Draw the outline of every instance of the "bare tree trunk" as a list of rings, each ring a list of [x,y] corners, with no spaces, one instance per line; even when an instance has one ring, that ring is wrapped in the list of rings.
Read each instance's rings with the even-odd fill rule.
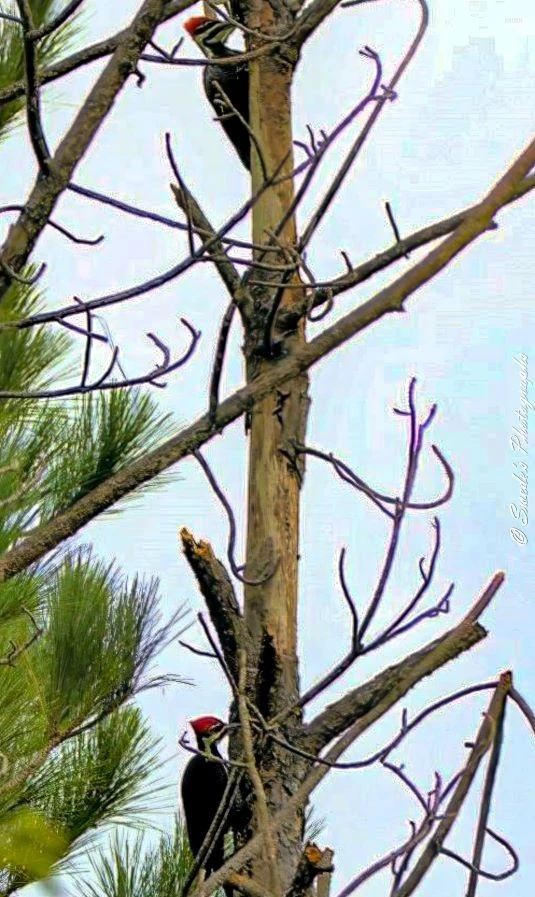
[[[308,375],[302,375],[255,406],[250,425],[246,568],[248,580],[267,578],[259,585],[245,585],[245,620],[249,644],[249,690],[256,705],[265,717],[270,717],[298,697],[297,621],[300,491],[303,472],[302,462],[296,460],[294,445],[304,439],[308,406]],[[250,124],[261,148],[262,160],[252,145],[252,189],[255,194],[266,176],[278,170],[277,182],[293,170],[291,107],[292,60],[278,56],[262,56],[250,65]],[[290,354],[304,344],[304,326],[282,333],[270,319],[277,292],[275,287],[253,285],[254,307],[250,332],[246,341],[248,383],[276,362],[270,355]],[[273,745],[263,757],[261,771],[270,812],[278,811],[297,788],[303,773],[303,760]],[[266,244],[294,199],[293,182],[289,177],[267,190],[253,210],[253,243]],[[283,890],[290,885],[299,856],[302,836],[302,812],[294,814],[278,834],[278,870]],[[277,14],[267,2],[249,16],[248,26],[266,33],[277,15],[280,31],[289,30],[293,19],[283,6]],[[296,246],[295,216],[291,216],[278,235],[280,250],[264,256],[264,261],[281,265],[288,261],[287,249]],[[302,291],[294,290],[284,292],[278,307],[294,310],[302,303]],[[253,873],[259,880],[268,881],[263,859],[259,859]],[[281,280],[280,271],[270,276],[263,269],[255,275],[260,280]],[[301,728],[299,713],[289,722],[289,735]]]

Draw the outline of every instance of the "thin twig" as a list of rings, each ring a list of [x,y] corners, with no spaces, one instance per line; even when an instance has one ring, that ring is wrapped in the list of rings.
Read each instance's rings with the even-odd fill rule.
[[[532,729],[534,736],[535,734],[535,713],[526,700],[513,685],[510,690],[509,695],[519,708],[521,710]]]
[[[428,26],[429,15],[426,0],[417,0],[421,10],[421,19],[417,33],[392,78],[384,90],[383,95],[379,96],[367,122],[348,152],[338,172],[329,187],[324,197],[311,217],[299,241],[299,247],[301,251],[307,246],[332,203],[367,139],[382,111],[385,104],[396,96],[395,89],[410,63],[415,56],[421,44]]]
[[[488,825],[492,798],[503,740],[503,735],[507,701],[505,701],[497,717],[495,734],[489,759],[485,779],[480,805],[471,863],[471,868],[465,897],[475,897],[478,883],[483,852]]]
[[[77,244],[94,246],[100,244],[105,238],[103,234],[95,238],[84,238],[78,237],[65,227],[49,219],[47,223],[50,227],[56,230],[72,242]],[[24,206],[19,204],[8,204],[10,205],[0,206],[0,214],[7,212],[17,211],[20,212],[24,210]]]
[[[66,22],[68,18],[72,16],[82,4],[85,0],[72,0],[50,21],[42,25],[38,28],[32,29],[27,36],[33,41],[38,41],[60,28]]]
[[[234,105],[218,80],[214,80],[213,83],[220,95],[224,107],[227,111],[222,113],[218,118],[220,119],[228,115],[232,115],[236,117],[247,132],[256,149],[262,172],[262,176],[264,180],[268,179],[267,168],[263,151],[257,136],[247,120],[243,116]]]
[[[497,835],[492,829],[488,828],[484,831],[505,847],[512,859],[512,864],[510,868],[501,873],[492,873],[481,868],[463,858],[458,854],[445,847],[441,847],[441,854],[449,857],[470,870],[476,881],[481,877],[489,880],[498,881],[504,880],[514,874],[518,869],[520,865],[518,855],[510,843],[504,837]]]
[[[346,581],[344,565],[345,561],[346,550],[344,546],[340,552],[338,567],[339,579],[344,597],[349,608],[352,620],[352,651],[357,651],[360,645],[359,636],[359,624],[358,613],[353,599]]]
[[[419,457],[423,442],[423,437],[434,416],[435,406],[432,407],[427,417],[422,423],[418,423],[414,397],[416,378],[412,378],[409,385],[408,396],[409,409],[408,414],[410,422],[411,432],[403,494],[401,499],[397,500],[395,506],[391,534],[385,558],[376,588],[361,623],[360,632],[361,641],[372,622],[382,600],[392,569],[397,552],[402,524],[404,520],[408,502],[410,501],[415,482],[418,466]]]
[[[426,573],[423,566],[424,558],[420,559],[419,568],[422,580],[422,584],[412,599],[393,621],[383,631],[379,636],[366,646],[366,650],[370,651],[384,644],[388,641],[411,628],[423,619],[434,616],[440,612],[444,613],[449,611],[449,598],[453,590],[453,584],[451,584],[445,595],[441,598],[436,607],[432,608],[406,624],[402,625],[406,619],[418,605],[432,583],[440,550],[440,521],[435,517],[432,522],[435,538],[428,570]]]
[[[199,450],[195,449],[192,453],[203,470],[208,481],[212,489],[222,505],[226,513],[229,526],[229,534],[227,548],[227,557],[233,574],[242,582],[248,585],[255,586],[263,584],[271,578],[277,566],[277,561],[270,563],[268,572],[258,579],[249,579],[242,573],[243,567],[237,564],[235,558],[235,550],[237,534],[237,530],[235,516],[231,506],[223,491],[219,485],[210,466]]]
[[[93,317],[88,310],[86,313],[86,339],[83,363],[82,372],[80,383],[81,387],[86,387],[87,381],[89,374],[91,359],[93,332]]]
[[[109,379],[118,361],[119,350],[117,346],[113,347],[111,357],[107,367],[103,374],[91,383],[87,383],[88,370],[86,366],[89,362],[90,356],[90,344],[94,338],[100,338],[89,330],[76,329],[87,337],[85,357],[80,384],[54,389],[46,389],[30,391],[0,390],[0,398],[35,399],[56,399],[68,396],[87,394],[91,392],[123,389],[146,384],[154,386],[161,386],[166,385],[157,382],[161,376],[170,374],[187,363],[192,356],[195,350],[201,335],[184,317],[179,320],[190,333],[190,343],[185,352],[175,361],[171,360],[168,347],[152,333],[146,334],[151,340],[162,352],[164,356],[164,364],[156,364],[148,373],[115,381]],[[79,300],[79,313],[91,314],[86,304]]]
[[[231,300],[226,309],[220,327],[216,344],[216,348],[210,381],[209,394],[209,414],[211,419],[215,421],[219,400],[220,386],[225,356],[228,340],[233,319],[236,308],[236,303]]]
[[[198,656],[207,657],[213,659],[218,659],[217,655],[212,651],[208,651],[197,648],[184,640],[179,639],[177,643],[189,651]]]
[[[448,266],[453,259],[484,234],[497,212],[516,196],[520,185],[535,165],[535,140],[532,140],[449,237],[444,240],[407,271],[371,298],[291,353],[289,357],[282,358],[220,404],[215,422],[207,413],[154,450],[111,476],[64,512],[38,527],[34,532],[0,557],[0,581],[4,581],[38,560],[84,526],[97,515],[146,482],[173,465],[212,438],[214,430],[227,425],[241,416],[256,403],[282,385],[309,369],[371,324],[384,316],[404,309],[406,300]],[[502,575],[494,590],[504,581]]]
[[[36,43],[32,35],[33,29],[32,9],[29,0],[16,0],[23,27],[23,39],[25,74],[27,88],[26,93],[26,107],[29,137],[40,169],[43,175],[49,175],[50,155],[42,124],[41,115]]]
[[[237,697],[238,693],[238,687],[222,654],[211,633],[208,625],[204,618],[203,613],[198,612],[197,617],[202,627],[213,653],[217,659],[226,678],[229,684],[234,697]]]
[[[37,623],[35,616],[29,609],[23,606],[22,610],[29,619],[32,624],[34,630],[31,636],[22,644],[17,646],[12,640],[10,649],[5,658],[0,658],[0,666],[13,666],[16,660],[25,652],[40,638],[45,629]]]
[[[479,730],[467,763],[457,783],[440,823],[418,861],[396,893],[396,897],[409,897],[416,889],[432,864],[441,851],[445,840],[458,816],[484,755],[489,749],[496,735],[496,727],[511,685],[511,673],[505,673],[501,676]]]
[[[401,237],[394,215],[389,201],[385,201],[385,209],[397,243],[401,242]],[[406,259],[410,259],[410,253],[406,252],[404,255]]]

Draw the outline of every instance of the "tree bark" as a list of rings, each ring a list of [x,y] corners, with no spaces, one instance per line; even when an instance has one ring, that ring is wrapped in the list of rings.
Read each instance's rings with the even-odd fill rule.
[[[304,440],[308,407],[308,375],[301,375],[283,390],[275,391],[255,406],[250,422],[246,566],[247,581],[263,579],[261,584],[246,584],[244,615],[248,641],[248,693],[264,717],[269,717],[298,697],[297,618],[299,541],[299,512],[303,465],[294,452],[293,444]],[[291,91],[294,63],[279,52],[250,62],[250,123],[261,150],[262,160],[252,143],[252,194],[263,184],[265,172],[269,176],[282,165],[276,181],[293,171],[291,107]],[[285,333],[268,324],[277,294],[276,286],[253,286],[254,309],[245,347],[248,382],[304,344],[304,325]],[[306,765],[303,760],[271,744],[263,752],[260,769],[270,814],[280,809],[300,785]],[[253,210],[253,243],[266,244],[293,200],[293,182],[290,177],[266,190]],[[277,834],[278,868],[283,892],[290,886],[302,849],[303,813],[297,811]],[[288,9],[263,2],[250,12],[247,25],[265,34],[275,26],[282,31],[290,30],[293,21]],[[290,217],[278,236],[280,251],[268,254],[268,263],[285,264],[289,260],[285,248],[294,248],[296,241],[295,217]],[[279,308],[289,308],[303,302],[300,290],[283,292]],[[254,862],[253,876],[264,883],[269,880],[263,858]],[[288,737],[294,737],[301,726],[300,713],[288,720]],[[276,358],[270,357],[268,330],[277,345]],[[257,279],[267,280],[266,271],[260,271]],[[272,279],[280,282],[281,272],[275,272]]]

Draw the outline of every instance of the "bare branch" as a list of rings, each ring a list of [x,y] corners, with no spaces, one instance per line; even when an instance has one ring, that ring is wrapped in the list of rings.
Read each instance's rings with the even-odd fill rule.
[[[225,657],[226,662],[235,680],[238,678],[237,652],[241,633],[241,612],[237,602],[231,581],[223,565],[215,556],[209,543],[195,540],[193,536],[185,527],[180,530],[180,537],[185,555],[196,577]]]
[[[392,519],[393,514],[382,505],[396,504],[396,498],[381,492],[370,486],[351,468],[339,458],[330,453],[326,453],[318,449],[302,445],[295,445],[296,451],[321,459],[331,464],[339,477],[358,491],[363,492],[373,503],[380,510]],[[426,502],[408,502],[405,507],[410,510],[428,510],[436,508],[446,503],[450,499],[453,492],[454,480],[453,470],[438,448],[432,444],[431,449],[440,462],[446,474],[447,480],[447,485],[443,494],[436,499]]]
[[[385,205],[385,209],[397,243],[401,243],[401,236],[394,216],[390,202],[386,200]],[[409,259],[411,254],[407,253],[404,253],[404,258]]]
[[[483,757],[495,739],[498,723],[503,711],[508,692],[512,683],[511,673],[507,672],[502,674],[485,715],[464,770],[458,781],[442,819],[424,851],[404,882],[396,892],[396,897],[409,897],[416,889],[429,868],[440,853],[444,843],[461,809]]]
[[[395,89],[407,68],[415,56],[420,46],[428,26],[429,16],[426,0],[417,0],[421,11],[421,17],[419,27],[416,35],[392,78],[385,89],[382,96],[378,96],[376,103],[365,125],[348,152],[340,168],[315,212],[314,212],[299,241],[300,251],[306,247],[320,224],[343,183],[355,160],[360,152],[382,111],[385,104],[396,96]],[[328,4],[330,0],[325,0]]]
[[[287,160],[283,158],[275,169],[269,180],[262,183],[257,192],[240,207],[222,226],[216,233],[208,237],[196,251],[169,269],[141,283],[115,293],[105,295],[85,302],[85,308],[92,310],[111,306],[145,294],[172,281],[198,263],[216,242],[220,241],[242,220],[277,179],[280,172]],[[42,312],[22,320],[10,322],[10,327],[25,329],[51,321],[58,321],[74,315],[79,314],[79,307],[75,303],[50,312]],[[18,223],[11,228],[18,226],[23,216],[21,216]],[[0,325],[0,330],[5,329],[5,325]]]
[[[363,759],[354,761],[330,761],[319,755],[303,749],[289,742],[279,735],[274,734],[273,729],[285,716],[288,711],[284,711],[271,720],[265,731],[268,737],[287,750],[312,762],[327,766],[332,769],[348,770],[365,768],[380,762],[385,765],[384,761],[404,741],[407,736],[427,718],[444,707],[465,697],[483,691],[496,689],[497,681],[472,685],[458,691],[429,705],[409,722],[405,708],[403,707],[400,731],[392,740],[369,756]],[[449,784],[443,793],[444,795],[455,784],[455,780]]]
[[[516,703],[524,715],[535,736],[535,713],[526,700],[517,690],[514,686],[510,688],[509,697]]]
[[[323,285],[319,285],[313,301],[313,307],[318,307],[326,301],[326,291],[329,290],[332,296],[337,296],[368,280],[375,274],[383,270],[402,258],[411,250],[417,249],[455,231],[477,207],[473,206],[426,227],[404,238],[398,243],[378,254],[368,261],[351,268],[347,273],[335,279],[328,281]],[[510,204],[519,200],[535,188],[535,175],[530,175],[524,179],[510,198],[504,205]],[[497,224],[492,221],[487,225],[487,230],[497,230]]]
[[[90,245],[92,246],[100,244],[104,239],[104,235],[94,238],[85,238],[77,237],[73,232],[49,219],[47,225],[56,230],[72,242],[83,245]],[[18,212],[23,211],[24,206],[19,204],[9,204],[11,205],[0,206],[0,214],[7,212],[18,211]]]
[[[504,846],[511,857],[513,862],[511,866],[503,872],[499,873],[493,873],[483,870],[481,867],[469,862],[454,852],[447,848],[443,847],[439,850],[441,854],[449,857],[470,870],[476,882],[481,877],[489,880],[500,881],[512,876],[519,869],[519,858],[512,846],[506,839],[498,835],[491,829],[488,828],[484,831]]]
[[[178,643],[187,650],[194,654],[198,656],[206,657],[212,659],[218,659],[217,654],[212,651],[208,651],[200,649],[179,638]]]
[[[215,422],[217,415],[217,410],[219,403],[219,397],[220,385],[228,340],[233,319],[236,308],[236,303],[232,300],[227,307],[220,326],[210,381],[209,396],[209,411],[210,419]]]
[[[67,511],[37,529],[33,534],[0,558],[0,581],[19,572],[74,533],[91,519],[137,487],[156,476],[210,439],[213,434],[232,421],[277,387],[308,369],[335,349],[385,314],[403,309],[405,299],[447,266],[450,261],[485,231],[498,210],[511,199],[521,181],[535,165],[535,140],[533,140],[473,211],[450,236],[391,284],[381,290],[372,298],[342,318],[315,338],[265,370],[250,383],[236,392],[220,404],[215,419],[206,414],[155,450],[111,477],[77,502]]]
[[[243,310],[245,298],[240,292],[241,282],[239,275],[234,266],[230,261],[221,243],[216,236],[216,232],[200,207],[196,199],[186,185],[178,169],[172,150],[170,133],[165,134],[167,156],[179,185],[178,189],[173,183],[170,186],[177,203],[191,221],[193,227],[205,242],[207,236],[214,238],[208,250],[210,256],[214,262],[215,266],[233,301]],[[193,246],[189,250],[193,254]]]
[[[386,669],[364,685],[352,690],[329,706],[311,721],[305,729],[307,736],[307,748],[313,752],[317,752],[348,727],[378,701],[389,700],[391,706],[412,688],[415,683],[485,637],[487,632],[477,621],[504,581],[504,573],[498,573],[491,580],[480,597],[457,626],[402,661]]]
[[[449,598],[453,589],[453,585],[451,585],[436,607],[429,609],[407,623],[403,623],[417,606],[425,594],[432,582],[440,550],[440,523],[438,518],[434,518],[432,524],[435,535],[435,541],[427,573],[423,568],[424,558],[420,559],[419,567],[422,580],[422,584],[412,599],[394,620],[379,636],[366,646],[366,652],[371,651],[414,626],[423,619],[435,616],[440,612],[444,613],[449,611]]]
[[[164,0],[144,0],[139,11],[127,29],[113,56],[96,82],[50,161],[48,178],[38,177],[20,216],[10,229],[1,251],[1,259],[16,271],[25,264],[56,203],[69,182],[78,163],[85,153],[111,108],[118,94],[136,65],[143,48],[162,19],[165,5]],[[0,296],[8,285],[5,277],[0,276]]]
[[[345,571],[344,566],[346,550],[344,546],[340,552],[338,568],[339,575],[339,579],[344,597],[349,608],[352,620],[352,651],[358,651],[359,647],[359,625],[358,614],[345,577]]]
[[[59,29],[81,6],[84,0],[70,0],[65,6],[50,22],[30,31],[28,35],[29,39],[35,42],[40,40],[44,37]]]
[[[507,701],[505,701],[496,721],[496,728],[489,760],[480,804],[478,820],[471,864],[471,870],[465,897],[475,897],[479,877],[482,873],[480,869],[486,834],[488,830],[488,823],[491,805],[492,795],[495,783],[503,739],[503,733]],[[516,870],[515,866],[510,874]]]
[[[98,191],[71,182],[66,189],[73,192],[141,219],[151,221],[173,229],[188,231],[188,225],[164,215],[139,207]],[[278,252],[278,248],[263,244],[259,244],[224,235],[220,237],[222,243],[235,247],[241,247],[251,251],[255,249],[265,253],[270,253]],[[212,227],[206,231],[199,227],[198,232],[201,237],[211,237],[214,233]]]
[[[211,633],[208,625],[204,618],[202,613],[198,613],[197,618],[204,632],[208,642],[228,682],[234,697],[237,699],[238,695],[238,688],[236,681],[214,639]]]
[[[369,694],[363,713],[328,751],[325,757],[327,764],[316,766],[308,775],[294,794],[288,799],[283,807],[272,818],[272,825],[277,828],[298,808],[303,806],[308,797],[328,773],[330,764],[336,762],[343,752],[365,731],[378,719],[384,715],[396,701],[406,693],[406,681],[398,682],[383,694]],[[473,625],[472,617],[477,611],[481,613],[486,605],[483,600],[488,604],[492,584],[497,588],[496,580],[502,581],[503,576],[497,576],[492,582],[482,596],[474,605],[456,630],[451,630],[449,648],[453,653],[450,657],[445,656],[445,646],[440,639],[434,644],[437,646],[433,657],[429,656],[427,664],[424,655],[415,682],[437,669],[453,656],[469,648],[487,634],[480,625]],[[243,867],[261,848],[262,838],[260,834],[256,834],[226,862],[216,873],[212,874],[198,890],[196,897],[209,897],[213,890],[227,879],[230,872]],[[411,679],[415,669],[407,669],[407,674]],[[416,655],[412,655],[408,660],[411,664]]]
[[[114,35],[87,47],[70,55],[64,59],[43,68],[38,73],[39,83],[42,85],[58,79],[92,62],[113,54],[129,35],[130,28],[127,27]],[[25,95],[25,80],[21,80],[0,89],[0,106]],[[164,10],[161,20],[163,22],[167,21],[194,4],[197,0],[169,0],[164,5]],[[9,17],[14,21],[21,22],[14,17]]]
[[[391,772],[407,787],[410,792],[416,799],[425,811],[428,811],[429,797],[425,797],[414,781],[410,778],[404,770],[403,764],[397,765],[382,758],[380,764]],[[440,786],[440,782],[435,785],[437,791]]]
[[[94,336],[93,331],[93,317],[90,312],[86,312],[86,339],[84,356],[80,383],[82,388],[85,388],[89,375],[91,362],[92,346]]]
[[[378,584],[363,620],[358,624],[356,611],[345,580],[343,567],[346,549],[341,552],[339,567],[339,576],[344,596],[350,607],[353,618],[352,644],[348,653],[321,680],[306,691],[300,699],[299,706],[304,706],[317,696],[336,680],[352,665],[359,655],[368,653],[425,619],[449,610],[449,598],[452,588],[437,606],[426,611],[402,626],[403,621],[415,608],[431,584],[440,546],[440,532],[437,520],[435,524],[436,540],[428,575],[424,573],[421,561],[420,568],[423,584],[404,610],[382,633],[365,646],[362,640],[382,599],[396,554],[401,526],[407,509],[416,506],[410,501],[416,477],[420,452],[423,445],[423,437],[433,418],[436,409],[433,405],[427,417],[422,423],[418,423],[414,394],[416,381],[413,377],[409,386],[409,410],[406,414],[410,424],[410,435],[406,474],[402,498],[391,499],[371,489],[348,467],[331,456],[299,446],[297,450],[317,455],[331,462],[341,478],[360,491],[364,492],[392,521],[392,530],[389,544]],[[435,451],[447,467],[449,477],[448,488],[439,503],[450,497],[453,484],[453,473],[436,448]],[[393,513],[384,507],[383,502],[395,502],[395,508]]]
[[[111,358],[104,373],[91,383],[87,383],[91,353],[91,344],[94,339],[103,339],[99,335],[92,332],[92,323],[87,330],[75,329],[86,336],[86,345],[81,379],[79,384],[55,389],[47,389],[30,391],[0,390],[0,398],[37,399],[55,399],[76,395],[135,387],[141,385],[149,385],[161,387],[167,385],[157,382],[160,378],[173,372],[188,362],[195,350],[201,335],[185,318],[179,319],[190,335],[190,343],[183,355],[173,361],[168,347],[152,333],[146,334],[163,354],[163,362],[154,366],[148,373],[119,380],[108,380],[118,362],[119,350],[117,346],[112,347]],[[90,312],[86,310],[88,322],[92,320]],[[85,304],[78,300],[82,310]]]
[[[263,584],[272,576],[277,562],[272,560],[267,563],[267,570],[260,578],[252,580],[248,578],[242,573],[243,565],[239,566],[236,562],[234,555],[237,532],[235,517],[232,508],[223,491],[219,485],[212,470],[206,460],[198,450],[194,450],[192,453],[203,470],[208,481],[212,489],[222,505],[226,513],[229,525],[229,536],[228,541],[227,556],[233,575],[243,583],[254,586]]]
[[[32,11],[29,0],[16,0],[23,28],[23,41],[26,89],[26,108],[29,136],[40,170],[44,175],[48,175],[50,155],[43,129],[41,115],[39,85],[37,67],[37,53],[35,40],[32,35],[33,25]]]

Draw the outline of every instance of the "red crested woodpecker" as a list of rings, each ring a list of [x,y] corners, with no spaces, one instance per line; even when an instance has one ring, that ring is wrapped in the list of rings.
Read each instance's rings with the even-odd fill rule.
[[[236,27],[230,23],[222,20],[199,16],[188,19],[184,27],[197,44],[206,57],[214,62],[204,67],[203,79],[206,96],[217,114],[222,127],[234,146],[245,168],[250,171],[250,135],[245,123],[249,123],[249,78],[247,62],[233,64],[217,65],[217,59],[242,55],[237,51],[229,48],[225,45],[225,41]],[[232,105],[225,101],[221,89]]]
[[[225,766],[216,759],[212,760],[209,757],[220,758],[216,742],[225,735],[225,724],[218,718],[211,716],[205,716],[189,721],[196,736],[198,749],[209,756],[195,754],[186,765],[181,784],[181,793],[188,839],[193,856],[198,854],[219,807],[226,787],[228,778]],[[224,830],[213,844],[209,854],[203,864],[207,877],[224,863]]]

